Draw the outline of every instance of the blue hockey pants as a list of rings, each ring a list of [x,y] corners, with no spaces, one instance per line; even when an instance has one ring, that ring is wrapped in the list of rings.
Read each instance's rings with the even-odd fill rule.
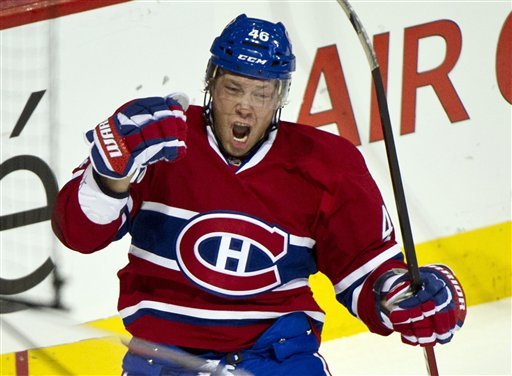
[[[330,375],[326,362],[318,353],[319,341],[311,327],[311,322],[304,313],[293,313],[280,318],[266,331],[262,335],[252,347],[237,352],[229,353],[210,352],[194,355],[174,346],[160,346],[147,352],[129,350],[123,361],[123,374],[129,376],[158,376],[162,375],[177,376],[226,376],[230,375],[277,376],[323,376]],[[166,349],[172,356],[165,356]]]

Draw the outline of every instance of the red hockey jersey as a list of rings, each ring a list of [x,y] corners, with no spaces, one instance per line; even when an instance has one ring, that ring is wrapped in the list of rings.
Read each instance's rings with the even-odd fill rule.
[[[132,236],[128,265],[118,273],[120,281],[119,311],[128,331],[140,338],[159,343],[229,352],[248,347],[280,316],[301,310],[316,321],[323,322],[324,314],[313,298],[307,277],[320,270],[332,281],[339,301],[376,331],[381,329],[371,323],[375,316],[375,301],[364,283],[375,269],[387,269],[395,264],[403,265],[401,253],[395,242],[393,229],[381,196],[357,148],[343,138],[303,125],[281,122],[254,154],[236,167],[229,163],[219,150],[214,136],[203,120],[200,106],[191,106],[188,110],[187,156],[175,163],[161,162],[148,166],[142,179],[131,185],[129,197],[112,198],[102,193],[91,178],[91,166],[86,163],[75,171],[73,179],[65,185],[58,196],[52,221],[55,233],[67,247],[86,254],[99,250],[127,233]]]

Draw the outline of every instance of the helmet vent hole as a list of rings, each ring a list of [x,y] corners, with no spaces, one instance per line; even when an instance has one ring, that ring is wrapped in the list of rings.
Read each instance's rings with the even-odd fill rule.
[[[224,48],[222,49],[225,54],[231,56],[233,55],[233,52],[231,48]]]
[[[263,46],[257,43],[245,41],[241,44],[248,46],[260,49],[268,49]]]

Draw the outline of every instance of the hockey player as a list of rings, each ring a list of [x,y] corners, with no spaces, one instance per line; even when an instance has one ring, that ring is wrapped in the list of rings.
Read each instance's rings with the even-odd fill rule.
[[[307,278],[319,270],[332,281],[338,300],[373,332],[386,336],[397,330],[405,343],[422,346],[449,342],[455,330],[462,326],[465,315],[464,293],[450,269],[438,264],[419,268],[423,284],[419,293],[411,293],[404,261],[382,197],[357,148],[343,138],[307,126],[281,121],[279,112],[285,103],[296,61],[284,25],[239,15],[213,42],[207,68],[204,106],[189,106],[183,94],[132,100],[87,133],[91,155],[59,193],[52,220],[55,233],[65,246],[82,253],[96,252],[128,233],[132,236],[128,263],[118,274],[120,281],[119,313],[134,339],[122,364],[126,374],[177,375],[198,374],[182,362],[155,356],[170,350],[206,361],[204,370],[216,374],[227,367],[258,375],[329,375],[328,367],[318,351],[324,314],[313,298]],[[156,343],[154,357],[140,349],[141,340]]]

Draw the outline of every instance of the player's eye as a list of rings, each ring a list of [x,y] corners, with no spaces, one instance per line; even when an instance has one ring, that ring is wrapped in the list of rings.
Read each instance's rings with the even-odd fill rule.
[[[237,87],[232,85],[226,85],[224,88],[227,93],[233,95],[240,93],[241,90]]]
[[[256,93],[254,94],[256,98],[264,100],[269,99],[271,98],[270,94],[266,93]]]

